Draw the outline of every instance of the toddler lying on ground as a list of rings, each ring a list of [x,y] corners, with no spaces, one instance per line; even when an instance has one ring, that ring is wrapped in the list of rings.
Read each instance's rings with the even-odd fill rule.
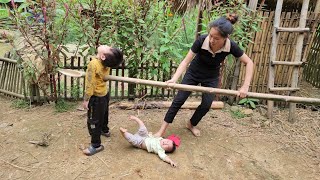
[[[120,130],[124,138],[135,147],[140,148],[159,155],[160,158],[164,161],[171,164],[171,166],[175,167],[177,166],[175,162],[170,159],[165,153],[170,153],[174,152],[177,146],[180,142],[180,140],[176,138],[177,145],[173,140],[169,139],[165,139],[161,137],[154,137],[148,133],[147,129],[142,121],[138,118],[134,116],[130,116],[129,119],[137,122],[139,126],[139,131],[134,135],[128,132],[127,133],[127,129],[120,127]]]

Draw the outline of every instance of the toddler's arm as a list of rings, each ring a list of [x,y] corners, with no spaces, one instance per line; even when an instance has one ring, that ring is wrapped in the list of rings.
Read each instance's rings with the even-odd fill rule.
[[[173,161],[171,160],[169,156],[166,156],[164,160],[164,161],[168,163],[173,167],[177,167],[177,164]]]

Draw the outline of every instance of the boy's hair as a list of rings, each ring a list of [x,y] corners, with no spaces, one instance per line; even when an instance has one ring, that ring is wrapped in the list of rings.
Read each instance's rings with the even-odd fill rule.
[[[172,149],[169,151],[164,151],[167,153],[173,153],[176,149],[176,145],[174,141],[172,141],[173,143]]]
[[[116,68],[117,67],[123,62],[123,53],[120,49],[116,48],[111,48],[111,52],[113,53],[106,53],[103,55],[107,58],[103,61],[102,60],[102,64],[106,67]]]

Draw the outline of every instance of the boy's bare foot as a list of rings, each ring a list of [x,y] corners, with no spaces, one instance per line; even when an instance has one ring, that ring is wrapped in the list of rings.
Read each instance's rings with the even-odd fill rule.
[[[123,137],[125,137],[125,133],[127,132],[127,129],[120,127],[119,129]]]
[[[199,137],[200,135],[200,130],[196,128],[192,125],[191,125],[190,121],[189,121],[186,126],[187,128],[188,129],[192,132],[194,136]]]

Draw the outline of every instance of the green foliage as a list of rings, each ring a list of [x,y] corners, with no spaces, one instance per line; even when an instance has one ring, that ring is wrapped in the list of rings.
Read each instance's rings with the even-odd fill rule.
[[[9,12],[5,4],[11,1],[9,0],[0,0],[0,19],[4,19],[9,17]]]
[[[243,105],[252,109],[255,109],[256,108],[256,104],[260,103],[259,102],[259,101],[258,99],[250,98],[245,98],[241,99],[238,103],[238,104]]]
[[[30,107],[30,103],[27,101],[21,99],[17,99],[16,101],[15,99],[11,105],[11,107],[17,108],[18,109],[22,109],[29,108]]]
[[[68,102],[60,98],[58,98],[55,104],[55,111],[59,113],[66,112],[74,108],[76,104],[72,102]]]
[[[0,7],[0,19],[7,18],[9,17],[9,13],[7,9],[4,9]]]
[[[81,92],[81,87],[77,86],[72,86],[70,90],[71,91],[70,94],[71,92],[71,97],[74,98],[79,97],[79,96]]]
[[[243,0],[227,0],[224,2],[217,6],[214,6],[214,9],[210,12],[204,15],[203,25],[204,29],[203,27],[205,34],[208,30],[208,23],[222,16],[226,16],[229,13],[236,13],[239,17],[238,21],[234,26],[234,31],[231,36],[232,39],[236,41],[239,46],[243,49],[245,49],[252,41],[254,33],[260,30],[259,24],[262,20],[262,16],[256,12],[254,12],[248,8]]]
[[[12,44],[17,51],[17,55],[20,55],[20,61],[17,62],[22,65],[26,79],[30,82],[37,85],[43,92],[45,96],[48,96],[47,92],[50,81],[50,75],[52,75],[56,72],[55,69],[59,61],[59,54],[62,48],[62,44],[67,32],[67,25],[69,20],[68,15],[70,10],[68,4],[59,3],[55,0],[39,1],[32,1],[28,0],[10,10],[10,18],[14,25],[18,28],[19,34],[15,39],[18,42],[12,42]],[[53,100],[56,96],[56,92],[53,92]],[[53,79],[53,82],[55,86],[55,79]],[[62,22],[58,20],[62,18]],[[40,71],[37,69],[43,69]]]
[[[231,115],[233,118],[240,119],[246,117],[246,115],[245,114],[240,111],[242,110],[238,110],[234,111],[231,111]]]

